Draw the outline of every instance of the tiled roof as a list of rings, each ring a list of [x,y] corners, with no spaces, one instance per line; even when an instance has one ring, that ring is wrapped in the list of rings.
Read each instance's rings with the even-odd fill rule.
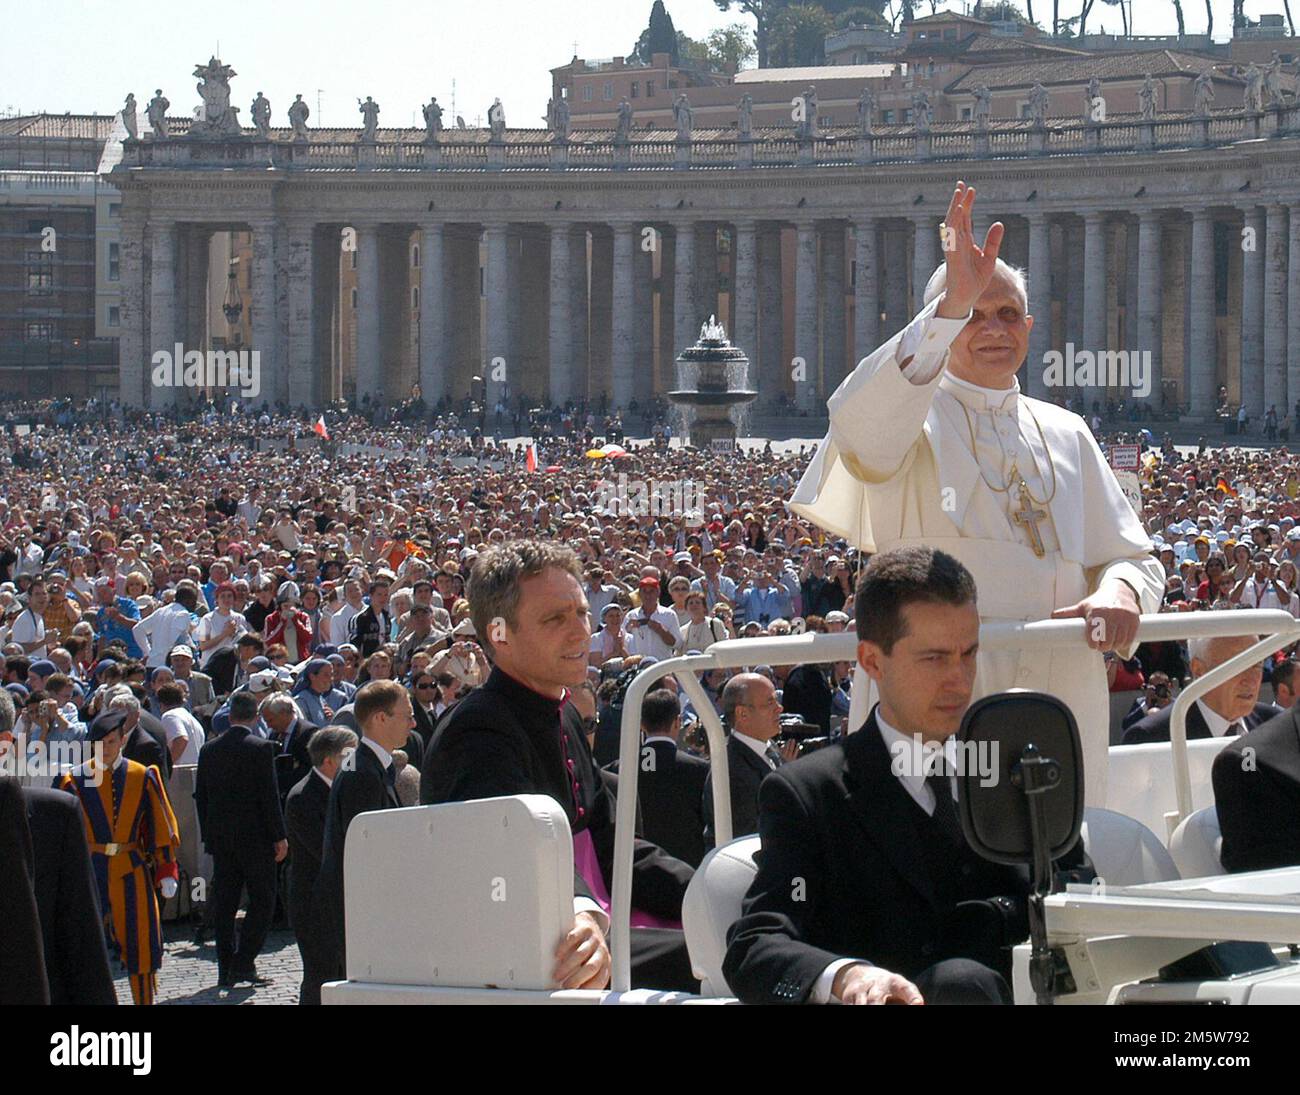
[[[37,114],[0,119],[0,136],[17,136],[37,138],[86,139],[106,140],[113,129],[115,117],[110,115]]]
[[[1149,72],[1152,76],[1185,76],[1193,78],[1206,68],[1216,65],[1212,59],[1191,53],[1162,49],[1161,50],[1089,54],[1077,57],[1063,57],[973,68],[946,87],[947,92],[968,90],[983,83],[991,88],[1030,86],[1039,81],[1045,85],[1076,84],[1085,85],[1093,75],[1103,80],[1141,78]],[[1236,80],[1219,65],[1216,69],[1216,80]]]

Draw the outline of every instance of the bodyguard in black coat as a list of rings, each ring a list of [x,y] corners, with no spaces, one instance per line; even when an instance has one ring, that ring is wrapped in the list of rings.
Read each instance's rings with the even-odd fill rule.
[[[122,754],[126,759],[135,761],[144,765],[157,767],[161,773],[165,784],[170,777],[173,765],[169,750],[165,746],[164,741],[146,727],[144,719],[155,719],[147,712],[141,711],[136,725],[130,733],[122,749]]]
[[[231,726],[224,733],[205,744],[199,756],[194,794],[200,831],[207,851],[213,856],[214,924],[217,942],[219,984],[228,987],[240,981],[261,983],[254,966],[275,912],[278,863],[286,857],[288,848],[275,769],[276,746],[249,730],[258,713],[258,699],[248,692],[235,692],[230,699]],[[248,890],[248,907],[236,940],[236,915],[243,889]]]
[[[708,762],[679,748],[677,737],[680,727],[680,711],[677,698],[671,691],[660,689],[648,693],[642,706],[642,730],[645,736],[639,759],[638,798],[641,824],[638,830],[645,839],[694,868],[698,866],[704,855],[702,803],[710,771]],[[613,774],[618,772],[616,762],[608,767]]]
[[[774,769],[771,763],[758,756],[752,748],[740,740],[735,730],[728,735],[726,745],[732,817],[732,839],[758,832],[758,814],[759,792],[762,782]],[[701,810],[703,818],[703,842],[706,849],[715,847],[713,783],[709,780],[704,785]]]
[[[49,1004],[50,997],[43,954],[42,932],[34,888],[34,851],[21,787],[13,777],[0,774],[0,923],[4,938],[0,946],[0,1005]]]
[[[1300,716],[1294,706],[1227,745],[1215,758],[1212,775],[1218,819],[1223,838],[1220,858],[1225,869],[1231,873],[1300,865]]]
[[[326,811],[320,869],[312,893],[309,930],[309,948],[317,962],[316,979],[309,983],[305,977],[302,992],[304,1000],[318,999],[322,983],[345,977],[345,939],[344,849],[348,828],[358,814],[400,806],[395,788],[395,769],[390,754],[404,745],[414,724],[408,692],[394,680],[369,682],[356,693],[355,714],[362,731],[361,741],[342,767],[331,788]]]
[[[832,694],[825,669],[819,665],[801,665],[792,669],[785,681],[781,696],[781,703],[784,711],[798,714],[808,723],[816,726],[825,734],[829,734],[832,709]]]
[[[100,910],[81,810],[75,797],[52,788],[24,787],[23,792],[34,851],[35,893],[40,918],[51,1004],[60,1005],[113,1005],[117,1002],[105,943]]]

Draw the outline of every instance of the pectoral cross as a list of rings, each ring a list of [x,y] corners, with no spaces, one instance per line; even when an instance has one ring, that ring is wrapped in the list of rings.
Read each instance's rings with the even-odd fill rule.
[[[1034,508],[1034,501],[1025,480],[1021,479],[1018,490],[1020,509],[1012,514],[1015,523],[1024,526],[1028,534],[1031,546],[1036,556],[1042,558],[1045,554],[1044,544],[1038,528],[1038,522],[1047,519],[1049,515],[1046,510]]]

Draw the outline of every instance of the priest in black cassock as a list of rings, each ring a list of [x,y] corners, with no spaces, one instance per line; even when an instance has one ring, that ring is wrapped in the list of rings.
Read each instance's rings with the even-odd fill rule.
[[[495,664],[487,681],[454,707],[435,731],[422,765],[421,803],[429,804],[522,794],[548,794],[565,809],[574,837],[575,881],[574,927],[557,946],[555,980],[559,988],[601,989],[610,981],[610,958],[607,943],[609,896],[613,878],[614,800],[599,778],[584,737],[581,717],[567,696],[586,679],[590,626],[581,568],[572,550],[548,542],[518,541],[491,549],[478,558],[467,591],[477,636]],[[680,927],[681,902],[693,868],[639,838],[634,846],[632,987],[697,991]]]

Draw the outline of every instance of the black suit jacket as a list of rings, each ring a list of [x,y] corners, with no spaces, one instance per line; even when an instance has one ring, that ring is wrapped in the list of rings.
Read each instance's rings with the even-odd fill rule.
[[[1169,705],[1145,717],[1125,730],[1122,741],[1122,745],[1169,741],[1171,736],[1169,728],[1173,705]],[[1187,739],[1208,738],[1212,735],[1197,703],[1193,702],[1188,712],[1186,723]],[[1248,731],[1267,721],[1278,713],[1279,709],[1271,704],[1259,703],[1243,721]]]
[[[669,739],[657,739],[642,744],[638,777],[639,831],[647,840],[694,867],[698,867],[705,853],[704,840],[703,798],[710,771],[709,763],[680,749]],[[609,766],[609,771],[616,774],[619,767],[617,762]]]
[[[774,770],[747,745],[740,741],[734,731],[727,738],[728,778],[730,790],[733,839],[758,832],[758,809],[760,785]],[[706,848],[714,848],[715,840],[712,781],[705,782],[702,806],[704,825],[704,843]]]
[[[283,803],[291,790],[311,772],[312,765],[307,747],[309,739],[320,726],[299,718],[291,727],[286,741],[271,739],[277,750],[275,765],[280,796]]]
[[[326,811],[320,870],[312,893],[309,936],[327,977],[343,977],[345,964],[344,850],[347,831],[353,819],[361,813],[400,807],[395,790],[386,780],[384,767],[376,753],[363,739],[355,749],[353,765],[339,772],[330,790]]]
[[[824,734],[829,734],[832,709],[832,694],[826,674],[820,665],[802,665],[794,668],[787,677],[781,694],[781,704],[784,711],[799,714],[806,722],[818,726]]]
[[[967,957],[1005,971],[1008,965],[1004,947],[1027,936],[1028,927],[1023,898],[1029,887],[1025,870],[992,864],[965,848],[953,883],[957,904],[945,906],[938,898],[925,862],[923,839],[931,834],[929,820],[891,769],[891,759],[873,714],[859,733],[784,766],[763,782],[760,802],[758,872],[744,900],[742,917],[730,929],[723,971],[729,985],[745,1003],[796,1003],[804,1000],[827,965],[844,956],[866,960],[910,979],[945,958]]]
[[[431,804],[524,794],[549,794],[565,811],[574,834],[589,829],[605,884],[612,892],[615,797],[600,779],[586,743],[578,710],[567,702],[561,710],[556,701],[535,693],[495,667],[486,682],[445,713],[427,750],[421,774],[421,804]],[[680,919],[682,897],[694,870],[653,844],[638,838],[634,843],[633,902],[638,909],[663,918]],[[592,896],[588,886],[575,872],[575,894]],[[574,764],[571,774],[566,766],[566,755]]]
[[[50,998],[43,953],[43,940],[34,885],[34,853],[22,789],[13,777],[0,774],[0,921],[4,935],[0,948],[0,1005],[49,1004]]]
[[[287,893],[287,911],[291,925],[300,939],[308,938],[312,896],[321,865],[327,809],[331,788],[318,773],[312,770],[289,790],[285,806],[285,817],[289,843],[289,869]]]
[[[43,935],[45,963],[52,1005],[113,1005],[117,1003],[103,933],[101,915],[80,806],[75,797],[52,788],[24,787],[23,792],[35,861],[35,894]]]
[[[273,845],[286,836],[275,770],[276,745],[251,733],[247,726],[232,725],[227,731],[204,745],[199,755],[194,794],[200,831],[207,851],[214,855],[242,852],[264,852],[268,858],[274,855]]]
[[[123,746],[122,753],[128,759],[145,765],[158,767],[165,783],[170,777],[172,766],[170,754],[164,743],[145,727],[144,720],[147,715],[151,720],[155,717],[142,710],[140,720]]]
[[[1223,838],[1220,861],[1229,873],[1300,865],[1300,716],[1293,706],[1247,734],[1239,736],[1216,756],[1211,772],[1219,823]],[[1248,767],[1244,750],[1253,750]]]

